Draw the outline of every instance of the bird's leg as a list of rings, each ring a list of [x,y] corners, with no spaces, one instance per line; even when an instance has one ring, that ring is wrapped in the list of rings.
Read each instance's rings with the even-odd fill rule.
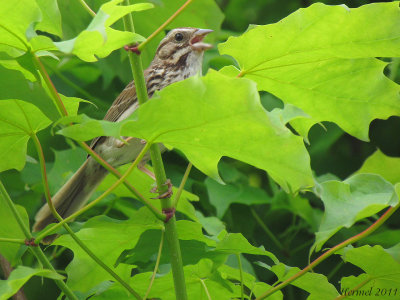
[[[125,138],[126,137],[121,137],[121,140],[117,140],[116,142],[116,146],[117,148],[121,148],[129,143],[129,141],[133,139],[133,137],[129,137]]]
[[[170,180],[171,179],[167,179],[167,181],[162,185],[168,187],[168,190],[162,194],[156,197],[150,199],[162,199],[171,197],[172,193],[173,195],[172,186],[173,186]],[[152,193],[157,193],[159,192],[157,188],[158,187],[156,187],[151,190]]]
[[[142,170],[142,172],[150,177],[154,180],[156,180],[155,176],[153,172],[146,168],[145,164],[141,165],[140,163],[138,166],[138,168],[141,172]]]

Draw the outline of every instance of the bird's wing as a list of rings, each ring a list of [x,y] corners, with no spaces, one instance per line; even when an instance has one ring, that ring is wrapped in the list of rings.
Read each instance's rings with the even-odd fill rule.
[[[116,122],[129,107],[133,105],[137,102],[136,89],[133,80],[125,88],[114,101],[104,117],[104,120],[112,122]],[[98,137],[93,139],[90,146],[93,150],[96,146],[104,141],[105,137]]]

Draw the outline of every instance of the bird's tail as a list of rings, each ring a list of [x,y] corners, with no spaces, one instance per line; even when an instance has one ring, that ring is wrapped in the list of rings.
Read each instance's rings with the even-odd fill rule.
[[[65,219],[84,205],[107,174],[107,170],[90,158],[89,158],[51,199],[58,213]],[[52,215],[48,206],[46,203],[35,216],[35,223],[33,227],[33,231],[39,231],[46,227],[48,224],[56,222],[58,221]]]

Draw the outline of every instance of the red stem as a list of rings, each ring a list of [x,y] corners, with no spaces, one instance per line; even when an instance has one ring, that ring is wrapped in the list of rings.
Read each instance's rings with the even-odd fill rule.
[[[255,299],[260,300],[265,298],[271,295],[277,291],[280,290],[298,278],[302,276],[309,271],[310,271],[316,266],[323,261],[339,250],[350,244],[355,242],[367,236],[376,230],[380,226],[399,208],[400,204],[398,204],[395,206],[390,208],[376,221],[370,226],[366,229],[360,233],[346,240],[332,248],[323,254],[315,260],[302,270],[295,274],[291,277],[278,285],[267,291],[260,296]]]

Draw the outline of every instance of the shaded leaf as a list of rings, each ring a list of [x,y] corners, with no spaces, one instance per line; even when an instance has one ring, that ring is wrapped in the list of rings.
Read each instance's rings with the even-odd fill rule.
[[[19,289],[33,276],[40,276],[48,278],[55,279],[59,280],[64,278],[64,277],[51,270],[38,269],[34,269],[27,267],[23,266],[19,266],[14,270],[13,270],[7,280],[0,280],[0,299],[5,300],[10,299],[11,296],[18,292]]]
[[[271,253],[267,251],[262,247],[258,248],[250,244],[242,234],[238,233],[227,233],[224,237],[216,246],[215,251],[219,251],[228,253],[233,254],[241,254],[243,253],[257,255],[265,255],[269,257],[276,263],[278,262],[277,258]]]
[[[284,102],[293,104],[302,109],[311,119],[303,118],[292,121],[292,126],[305,137],[313,124],[323,121],[331,121],[336,123],[345,131],[363,140],[368,140],[368,128],[371,120],[400,114],[399,87],[383,75],[385,63],[374,58],[400,56],[400,42],[397,29],[400,24],[400,13],[397,2],[390,3],[376,3],[352,9],[342,6],[329,6],[319,3],[304,9],[300,9],[286,18],[275,24],[255,27],[239,37],[230,37],[226,43],[218,45],[220,52],[234,57],[240,65],[240,75],[256,81],[259,89],[267,91],[282,99]],[[370,20],[379,14],[380,18],[370,27]]]
[[[325,209],[325,213],[320,225],[319,230],[316,234],[316,240],[313,248],[319,251],[324,243],[333,235],[343,227],[349,228],[357,221],[375,214],[384,208],[390,205],[395,205],[398,201],[393,185],[388,182],[378,175],[370,174],[357,174],[342,182],[338,181],[326,181],[321,184],[321,199],[324,203]]]
[[[223,185],[208,177],[205,182],[207,189],[209,195],[210,203],[214,205],[216,209],[218,218],[222,218],[229,207],[233,203],[239,203],[247,205],[259,204],[263,204],[270,203],[271,200],[267,193],[263,190],[258,188],[241,185],[235,185],[231,184]]]

